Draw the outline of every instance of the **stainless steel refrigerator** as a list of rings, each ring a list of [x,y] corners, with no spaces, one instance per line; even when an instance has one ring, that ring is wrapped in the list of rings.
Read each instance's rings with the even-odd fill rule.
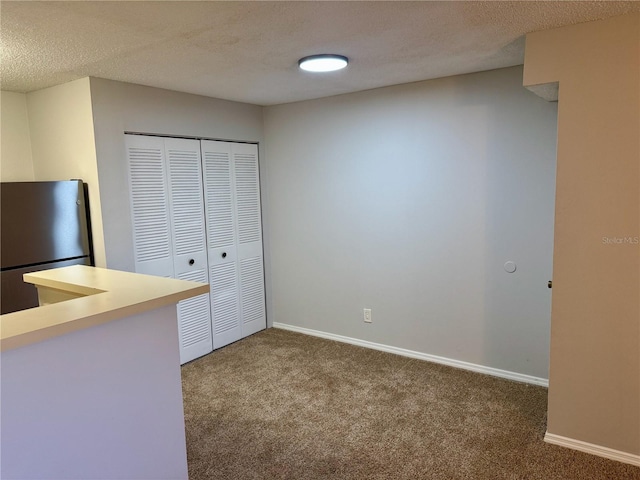
[[[4,182],[0,184],[0,231],[1,285],[0,311],[4,314],[38,306],[37,292],[35,286],[22,282],[24,273],[80,264],[87,265],[94,265],[91,243],[90,221],[85,184],[80,180],[65,181],[27,182]]]

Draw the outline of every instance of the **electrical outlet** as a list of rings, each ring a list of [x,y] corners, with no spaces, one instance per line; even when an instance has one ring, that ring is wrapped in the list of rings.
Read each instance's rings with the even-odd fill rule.
[[[363,311],[364,318],[364,322],[369,323],[373,322],[372,321],[372,314],[371,309],[369,309],[365,308]]]

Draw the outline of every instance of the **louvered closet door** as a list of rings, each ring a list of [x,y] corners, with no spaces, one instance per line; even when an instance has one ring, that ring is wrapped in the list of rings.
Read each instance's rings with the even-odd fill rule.
[[[131,210],[134,246],[135,271],[139,273],[170,277],[174,277],[173,252],[171,238],[169,201],[166,165],[164,154],[164,142],[161,138],[131,135],[125,135],[125,144],[129,167]]]
[[[237,222],[237,251],[240,274],[240,303],[242,323],[242,334],[243,338],[266,328],[265,297],[263,265],[262,232],[260,194],[257,144],[232,144],[233,163],[234,169],[233,173]]]
[[[196,140],[165,138],[164,143],[168,167],[169,193],[174,255],[173,259],[175,275],[178,279],[208,283],[208,275],[202,177],[200,153],[200,142]],[[212,343],[209,293],[178,302],[178,321],[181,363],[187,362],[212,351],[213,347]]]
[[[227,142],[203,141],[201,142],[207,229],[211,307],[213,330],[213,347],[218,348],[240,339],[242,335],[240,316],[239,279],[237,267],[235,212],[232,188],[232,165],[231,144]]]

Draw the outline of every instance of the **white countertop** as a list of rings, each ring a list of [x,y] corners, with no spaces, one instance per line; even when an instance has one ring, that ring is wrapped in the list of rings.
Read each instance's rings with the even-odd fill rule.
[[[168,305],[191,297],[209,292],[209,285],[200,283],[79,265],[25,274],[25,281],[40,287],[86,296],[44,306],[16,312],[0,316],[0,352],[25,346],[51,338]]]

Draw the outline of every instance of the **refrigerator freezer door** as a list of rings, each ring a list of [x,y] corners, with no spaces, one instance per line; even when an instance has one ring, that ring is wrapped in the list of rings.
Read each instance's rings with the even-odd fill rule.
[[[2,183],[0,188],[1,222],[1,270],[79,257],[90,256],[84,191],[82,181],[57,181],[55,182],[34,182]]]

